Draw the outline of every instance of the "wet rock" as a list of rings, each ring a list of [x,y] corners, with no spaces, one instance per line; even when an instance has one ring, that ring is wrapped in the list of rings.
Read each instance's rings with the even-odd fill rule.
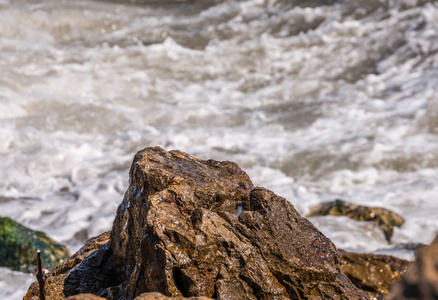
[[[89,258],[92,260],[106,252],[108,248],[110,233],[106,232],[87,241],[83,247],[67,260],[52,270],[47,275],[46,286],[45,290],[46,294],[46,299],[49,300],[61,299],[65,297],[64,288],[64,282],[69,273],[81,268],[83,261]],[[39,300],[39,291],[38,282],[33,282],[23,299],[28,299]],[[99,279],[104,279],[98,274],[94,281],[99,282]]]
[[[80,295],[76,295],[65,298],[65,299],[72,300],[105,300],[105,298],[99,297],[92,294],[78,294]]]
[[[64,297],[82,293],[90,293],[110,299],[132,299],[146,292],[159,292],[166,296],[185,297],[203,296],[218,299],[366,299],[365,295],[353,285],[346,275],[341,272],[336,247],[308,221],[299,215],[290,202],[263,188],[254,187],[249,177],[235,163],[199,159],[178,151],[167,152],[158,147],[145,149],[136,154],[130,172],[130,184],[123,200],[118,209],[109,241],[72,267],[68,267],[50,275],[62,279],[52,279],[63,284]]]
[[[154,292],[150,292],[152,293],[145,293],[135,298],[134,300],[181,300],[185,299],[190,300],[208,300],[212,298],[202,297],[204,296],[198,297],[191,297],[187,298],[183,297],[169,297],[164,295],[160,293]]]
[[[70,254],[67,248],[51,239],[45,233],[32,230],[16,222],[9,218],[0,218],[0,265],[11,269],[30,273],[35,271],[36,267],[36,250],[41,249],[42,264],[44,268],[52,269],[57,265],[68,258]]]
[[[208,300],[212,298],[200,297],[192,297],[188,298],[182,297],[169,297],[157,292],[153,292],[149,293],[145,293],[135,298],[134,300],[181,300],[185,299],[190,300]],[[80,295],[76,295],[65,298],[65,299],[72,300],[105,300],[105,298],[99,297],[92,294],[78,294]]]
[[[338,199],[334,201],[323,203],[317,207],[308,215],[305,217],[324,216],[328,215],[337,216],[346,216],[358,221],[371,221],[378,225],[382,230],[387,241],[389,242],[393,234],[394,227],[401,227],[404,223],[404,218],[401,216],[387,209],[376,207],[370,207],[349,203],[342,200]]]
[[[406,272],[398,283],[394,284],[390,289],[390,293],[385,298],[385,300],[429,300],[438,299],[438,235],[430,246],[426,246],[419,248],[416,252],[416,260],[410,264]]]
[[[378,255],[366,253],[340,253],[341,269],[355,285],[363,291],[367,295],[368,299],[382,299],[384,295],[388,293],[389,284],[390,285],[397,282],[405,271],[409,262],[405,260],[389,255]]]
[[[220,299],[284,299],[309,297],[331,299],[361,299],[362,295],[337,268],[338,260],[335,246],[310,223],[300,216],[288,201],[263,188],[254,188],[250,178],[234,163],[198,159],[178,151],[167,152],[159,148],[148,148],[136,154],[130,173],[131,182],[125,197],[118,210],[111,234],[111,248],[113,252],[114,270],[124,278],[120,284],[123,296],[130,298],[147,291],[157,291],[174,296],[205,296]],[[229,212],[231,208],[240,207],[244,210],[239,216]]]

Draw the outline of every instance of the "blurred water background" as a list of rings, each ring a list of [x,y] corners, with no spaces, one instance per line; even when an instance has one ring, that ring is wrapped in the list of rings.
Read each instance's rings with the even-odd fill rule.
[[[404,226],[396,230],[390,244],[376,226],[340,217],[318,217],[310,220],[339,247],[347,250],[408,255],[396,246],[402,243],[430,243],[438,229],[438,1],[412,0],[230,0],[156,1],[0,0],[0,213],[36,230],[41,230],[75,251],[89,238],[109,229],[128,183],[128,170],[135,152],[147,146],[159,145],[167,150],[178,149],[200,158],[236,161],[251,177],[255,184],[264,186],[285,197],[304,215],[317,203],[341,198],[355,203],[388,208],[407,218]],[[2,299],[20,299],[34,277],[0,267],[0,295]]]

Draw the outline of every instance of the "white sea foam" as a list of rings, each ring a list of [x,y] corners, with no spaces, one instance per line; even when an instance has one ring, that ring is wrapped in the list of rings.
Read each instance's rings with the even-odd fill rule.
[[[158,145],[168,149],[178,149],[199,157],[236,161],[249,173],[255,184],[265,186],[291,201],[301,214],[307,214],[314,204],[339,198],[361,204],[386,207],[404,215],[407,223],[395,232],[390,245],[373,225],[340,218],[317,218],[311,220],[342,249],[357,251],[377,251],[406,256],[392,246],[399,243],[429,243],[438,231],[437,211],[438,161],[437,39],[438,9],[436,3],[425,1],[340,1],[332,5],[294,6],[292,1],[224,1],[220,3],[153,5],[97,1],[69,1],[43,0],[30,4],[24,0],[0,2],[0,178],[0,215],[11,217],[34,229],[43,230],[75,251],[87,238],[109,229],[128,182],[128,170],[134,153],[144,147]],[[2,285],[8,275],[0,275]]]
[[[35,277],[32,275],[20,272],[10,270],[6,268],[0,267],[0,297],[3,299],[22,299],[25,292],[31,283],[35,281]]]

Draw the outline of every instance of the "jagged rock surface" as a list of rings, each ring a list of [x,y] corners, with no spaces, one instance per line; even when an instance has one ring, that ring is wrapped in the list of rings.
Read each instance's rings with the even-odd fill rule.
[[[109,231],[87,241],[85,245],[77,252],[67,260],[52,270],[47,275],[46,286],[45,291],[47,300],[53,300],[65,298],[65,279],[73,272],[77,269],[81,269],[85,266],[81,264],[88,258],[99,257],[107,252],[109,241]],[[37,282],[32,283],[23,299],[39,300],[39,287]]]
[[[110,299],[133,299],[142,293],[155,291],[165,295],[183,297],[202,296],[223,299],[367,299],[339,269],[339,259],[335,245],[300,215],[288,201],[263,188],[254,187],[249,177],[234,163],[198,159],[178,151],[167,152],[158,147],[145,149],[136,154],[130,172],[130,184],[123,201],[119,206],[110,236],[110,240],[64,275],[64,296],[82,293],[90,293]]]
[[[395,227],[400,227],[405,223],[404,218],[396,213],[384,208],[376,207],[369,207],[350,203],[343,200],[337,199],[338,200],[323,203],[313,209],[313,211],[305,217],[324,216],[328,215],[337,216],[346,216],[357,221],[369,221],[374,223],[381,228],[387,241],[390,241]]]
[[[409,262],[403,259],[388,255],[379,255],[367,253],[342,253],[339,255],[341,263],[341,269],[357,287],[361,289],[366,294],[369,299],[383,299],[383,295],[388,293],[389,286],[399,280],[406,270]]]
[[[82,294],[71,296],[64,299],[73,300],[105,300],[105,298],[104,298],[87,293],[88,294]]]
[[[202,297],[192,297],[188,298],[182,297],[169,297],[157,292],[153,292],[149,293],[146,293],[142,294],[134,299],[135,300],[208,300],[212,298]],[[92,294],[78,294],[80,295],[76,295],[65,298],[67,300],[105,300],[105,298],[99,297]]]
[[[419,248],[416,252],[416,260],[410,264],[406,272],[402,277],[400,281],[390,287],[390,293],[385,298],[385,300],[434,300],[438,299],[438,235],[431,245]]]
[[[169,297],[164,295],[160,293],[154,292],[150,292],[152,293],[146,293],[142,294],[134,299],[135,300],[208,300],[212,298],[202,297],[204,296],[196,297],[187,297],[189,298],[183,297]]]

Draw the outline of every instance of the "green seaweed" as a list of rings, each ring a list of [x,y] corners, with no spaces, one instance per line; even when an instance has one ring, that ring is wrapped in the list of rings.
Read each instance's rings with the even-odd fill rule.
[[[32,230],[16,222],[9,218],[0,218],[0,265],[15,270],[30,273],[35,272],[36,260],[36,253],[38,249],[41,250],[42,263],[44,268],[52,269],[60,263],[70,257],[70,253],[66,247],[56,242],[50,238],[43,232]]]

